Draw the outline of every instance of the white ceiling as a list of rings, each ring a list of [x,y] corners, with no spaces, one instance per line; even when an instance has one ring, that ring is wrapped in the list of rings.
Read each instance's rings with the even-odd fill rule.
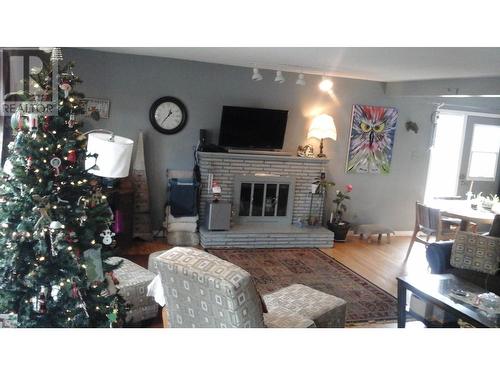
[[[387,82],[436,79],[489,77],[500,76],[500,48],[375,48],[305,47],[289,48],[273,47],[263,48],[259,47],[237,48],[232,47],[202,48],[191,47],[187,48],[159,47],[130,47],[110,48],[91,48],[103,51],[181,59],[246,67],[256,67],[314,74],[324,74],[334,76]]]

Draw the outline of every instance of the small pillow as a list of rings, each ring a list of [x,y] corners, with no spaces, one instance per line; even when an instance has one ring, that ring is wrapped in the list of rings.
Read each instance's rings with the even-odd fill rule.
[[[469,232],[458,232],[452,247],[450,263],[454,268],[466,269],[494,275],[499,269],[500,253],[500,238],[485,236]]]

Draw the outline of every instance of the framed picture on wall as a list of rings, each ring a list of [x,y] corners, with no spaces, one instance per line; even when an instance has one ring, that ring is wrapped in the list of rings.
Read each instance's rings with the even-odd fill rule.
[[[105,99],[93,98],[85,98],[86,103],[85,110],[85,115],[95,120],[104,119],[108,119],[110,115],[110,100]]]
[[[349,143],[349,147],[346,165],[346,173],[355,173],[390,174],[390,169],[398,116],[398,109],[391,107],[385,107],[353,104]]]

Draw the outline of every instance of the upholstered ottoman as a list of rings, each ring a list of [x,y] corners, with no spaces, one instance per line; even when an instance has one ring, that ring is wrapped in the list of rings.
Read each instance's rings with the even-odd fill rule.
[[[159,274],[158,263],[156,258],[168,250],[161,250],[150,254],[148,258],[148,270],[156,275]]]
[[[345,326],[346,312],[346,302],[342,299],[316,290],[301,284],[294,284],[277,291],[263,296],[266,305],[269,312],[272,313],[274,309],[286,309],[314,322],[317,328],[339,328]]]
[[[382,235],[385,234],[387,235],[387,243],[390,243],[390,234],[395,234],[394,230],[384,225],[376,224],[362,224],[355,227],[354,233],[360,235],[360,239],[363,239],[363,236],[366,236],[368,242],[371,242],[371,237],[374,233],[378,235],[378,240],[377,238],[378,243],[381,243]]]
[[[267,328],[316,328],[315,322],[310,319],[306,318],[301,315],[289,311],[288,309],[279,306],[274,308],[267,313],[263,313],[264,323]]]
[[[107,260],[111,264],[116,264],[123,259],[123,264],[113,272],[119,282],[117,286],[119,294],[125,299],[126,303],[131,304],[131,309],[127,312],[126,323],[132,323],[151,319],[156,317],[158,312],[158,305],[153,298],[147,296],[147,285],[154,279],[155,274],[132,262],[133,261],[118,257],[112,257]]]

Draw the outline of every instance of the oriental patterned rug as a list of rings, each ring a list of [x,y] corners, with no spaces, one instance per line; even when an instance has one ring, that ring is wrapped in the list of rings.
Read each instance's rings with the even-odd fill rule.
[[[225,250],[213,249],[209,252],[246,270],[254,277],[258,291],[263,295],[295,283],[303,284],[323,292],[334,295],[343,299],[347,302],[347,323],[352,324],[361,322],[380,321],[388,321],[397,319],[397,302],[394,297],[369,281],[332,258],[317,249],[234,249]]]

